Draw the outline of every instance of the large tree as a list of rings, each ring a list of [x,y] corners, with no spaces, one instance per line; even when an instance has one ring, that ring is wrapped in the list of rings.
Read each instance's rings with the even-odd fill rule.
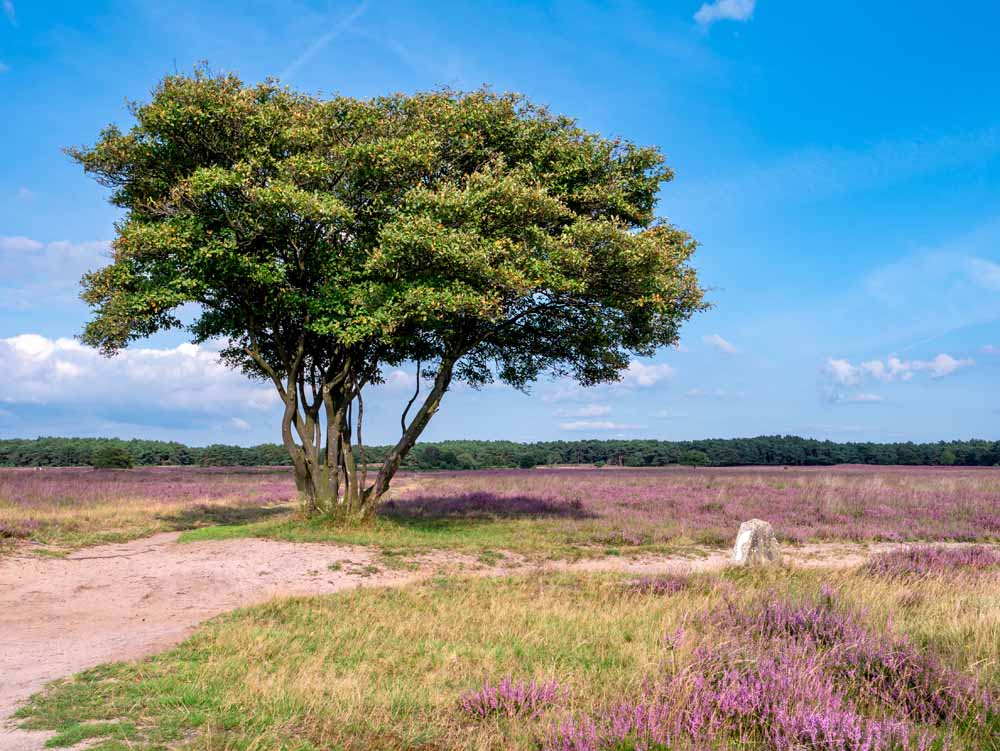
[[[702,290],[689,261],[696,245],[687,234],[654,217],[658,187],[673,176],[656,149],[603,138],[514,94],[442,91],[367,99],[315,98],[269,82],[247,87],[235,76],[198,71],[161,80],[148,103],[131,105],[134,125],[126,132],[109,125],[93,147],[69,150],[71,155],[112,192],[111,203],[123,209],[109,265],[83,278],[83,298],[95,310],[82,338],[111,356],[130,342],[164,329],[187,326],[194,341],[222,340],[222,358],[251,377],[271,381],[284,404],[281,432],[307,510],[353,519],[370,517],[400,465],[456,380],[479,386],[496,379],[523,389],[544,373],[573,377],[585,385],[617,380],[631,358],[677,342],[679,325],[704,307]],[[363,392],[382,380],[383,367],[417,363],[417,392],[401,419],[401,437],[369,480],[363,464]]]

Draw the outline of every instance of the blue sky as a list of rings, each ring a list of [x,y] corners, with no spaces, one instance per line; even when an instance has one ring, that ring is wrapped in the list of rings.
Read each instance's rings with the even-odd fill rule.
[[[159,76],[203,60],[253,81],[272,75],[306,91],[364,96],[445,86],[520,91],[602,133],[661,147],[677,176],[662,192],[659,211],[702,242],[696,261],[715,307],[685,328],[681,347],[634,365],[621,384],[584,390],[564,382],[540,381],[529,396],[501,387],[452,390],[424,437],[542,439],[626,436],[674,439],[789,433],[839,440],[928,440],[1000,436],[1000,103],[995,36],[1000,10],[995,3],[868,2],[808,3],[773,0],[674,1],[657,3],[395,2],[97,0],[89,3],[0,0],[0,320],[0,436],[115,435],[248,444],[277,438],[277,405],[267,389],[222,369],[210,349],[187,346],[179,334],[158,337],[109,362],[73,341],[88,313],[75,296],[79,273],[101,263],[117,215],[101,190],[61,153],[62,147],[90,143],[109,121],[128,125],[125,99],[144,99]],[[413,375],[400,370],[366,400],[367,436],[376,443],[394,439]]]

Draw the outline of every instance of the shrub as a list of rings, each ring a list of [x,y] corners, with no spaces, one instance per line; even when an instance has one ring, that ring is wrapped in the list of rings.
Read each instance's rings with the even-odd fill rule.
[[[93,451],[91,463],[94,468],[103,469],[129,469],[133,467],[134,463],[131,455],[126,448],[114,445],[105,445],[97,448]]]
[[[553,704],[559,692],[559,685],[554,681],[540,683],[533,681],[529,683],[515,682],[509,676],[504,678],[495,686],[487,682],[482,689],[464,694],[460,700],[460,707],[466,713],[478,719],[484,719],[491,716],[520,717],[534,719],[538,717],[544,709]]]

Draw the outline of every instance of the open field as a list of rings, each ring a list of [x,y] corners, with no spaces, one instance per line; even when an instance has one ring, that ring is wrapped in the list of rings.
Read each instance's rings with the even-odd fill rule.
[[[754,516],[771,521],[782,542],[839,541],[987,541],[1000,539],[1000,470],[984,469],[841,466],[830,468],[641,469],[545,469],[403,474],[397,479],[391,498],[373,525],[361,528],[334,528],[323,520],[305,521],[297,517],[293,484],[288,469],[148,468],[124,471],[98,471],[87,469],[0,470],[0,533],[9,542],[20,539],[70,548],[102,542],[117,542],[162,531],[191,530],[184,539],[213,539],[246,536],[370,545],[401,553],[446,549],[486,555],[503,550],[539,557],[575,557],[632,552],[668,552],[693,546],[729,546],[740,522]]]
[[[8,555],[0,564],[13,599],[4,616],[16,643],[5,659],[22,686],[5,697],[10,709],[48,679],[121,656],[133,659],[175,644],[203,620],[244,604],[280,598],[215,618],[178,647],[140,662],[105,664],[53,685],[21,708],[17,720],[24,728],[48,732],[50,745],[187,751],[365,749],[592,751],[753,749],[783,751],[1000,751],[1000,547],[1000,473],[993,470],[838,467],[819,469],[538,469],[404,475],[372,527],[342,528],[298,517],[290,475],[283,469],[6,470],[0,473],[0,523],[8,536]],[[725,569],[725,558],[739,522],[753,516],[771,520],[788,553],[786,567],[758,572]],[[39,749],[47,736],[0,733],[18,749]],[[172,533],[88,550],[81,547],[154,533]],[[929,548],[899,546],[913,540],[947,543]]]
[[[732,571],[633,582],[620,576],[551,574],[493,579],[440,578],[398,589],[368,589],[321,598],[283,600],[218,617],[178,648],[139,663],[106,665],[55,685],[19,712],[27,727],[57,731],[53,746],[101,738],[99,749],[434,749],[584,751],[630,749],[763,749],[825,751],[936,749],[992,751],[1000,747],[1000,600],[1000,557],[980,568],[940,561],[935,573],[812,570]]]
[[[122,542],[160,532],[194,528],[205,525],[244,523],[276,514],[287,514],[294,497],[294,485],[287,468],[231,468],[145,467],[129,470],[95,470],[90,468],[0,469],[0,546],[22,540],[71,549],[108,542]]]

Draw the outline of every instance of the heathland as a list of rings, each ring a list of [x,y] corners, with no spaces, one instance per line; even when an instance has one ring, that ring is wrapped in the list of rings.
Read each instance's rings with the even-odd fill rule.
[[[150,467],[130,470],[10,469],[0,471],[0,529],[7,542],[6,566],[36,554],[63,556],[83,546],[175,530],[194,548],[225,538],[264,537],[327,543],[309,549],[336,551],[345,544],[369,546],[379,566],[415,567],[421,555],[443,553],[472,563],[464,570],[438,570],[402,587],[369,587],[322,597],[282,599],[217,617],[173,649],[140,661],[99,666],[53,685],[21,707],[18,723],[51,732],[50,745],[111,749],[295,749],[535,749],[571,751],[772,749],[776,751],[997,751],[1000,736],[1000,473],[990,468],[841,466],[832,468],[546,469],[403,473],[379,516],[369,526],[345,527],[299,516],[289,470]],[[786,552],[844,545],[872,553],[861,565],[756,570],[683,567],[729,545],[738,523],[755,515],[771,521]],[[573,573],[535,567],[553,559],[629,560],[638,556],[649,566],[670,562],[671,574]]]

